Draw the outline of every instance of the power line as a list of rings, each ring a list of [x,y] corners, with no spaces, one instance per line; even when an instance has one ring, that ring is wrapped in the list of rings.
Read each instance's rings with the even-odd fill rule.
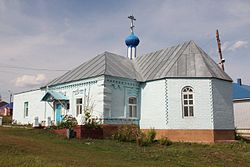
[[[0,73],[7,73],[16,74],[20,74],[17,72],[9,71],[1,70],[0,69]]]
[[[26,67],[17,66],[5,65],[0,65],[0,67],[8,68],[17,69],[29,70],[38,71],[70,71],[68,70],[58,69],[54,69],[40,68]]]

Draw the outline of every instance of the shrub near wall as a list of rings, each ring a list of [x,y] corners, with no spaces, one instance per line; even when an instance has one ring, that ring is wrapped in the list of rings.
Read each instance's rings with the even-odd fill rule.
[[[2,124],[4,125],[8,125],[12,124],[12,116],[3,116],[3,119],[2,122],[3,120]]]
[[[136,141],[136,140],[140,134],[141,132],[138,126],[134,125],[121,125],[117,130],[117,131],[113,136],[114,139],[119,141],[128,142]]]
[[[102,124],[101,127],[103,131],[103,138],[112,139],[113,139],[114,134],[117,132],[119,127],[123,125],[118,125],[106,124]]]
[[[151,130],[150,128],[148,132],[147,130],[146,137],[149,143],[153,143],[155,141],[156,133],[155,129],[151,128]]]
[[[123,125],[118,128],[116,133],[115,133],[113,138],[116,140],[124,142],[136,142],[138,146],[147,146],[155,142],[156,131],[154,129],[150,129],[146,134],[141,131],[138,126],[134,125]]]
[[[168,146],[172,145],[172,141],[171,141],[166,137],[162,136],[159,141],[160,145],[163,145]]]

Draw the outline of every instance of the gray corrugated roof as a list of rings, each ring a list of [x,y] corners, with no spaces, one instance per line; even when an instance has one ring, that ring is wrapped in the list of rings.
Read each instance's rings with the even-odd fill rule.
[[[153,80],[170,77],[189,77],[216,78],[231,81],[233,80],[223,71],[220,68],[207,54],[192,41],[190,41],[175,46],[150,53],[138,57],[134,60],[130,60],[126,57],[117,55],[109,52],[105,52],[86,62],[81,65],[50,82],[48,86],[60,84],[92,77],[103,75],[107,75],[121,77],[130,79],[134,79],[140,81],[146,81]]]
[[[230,77],[223,71],[221,69],[207,54],[192,41],[191,41],[169,48],[147,54],[136,58],[135,62],[137,69],[141,74],[144,81],[154,80],[169,77],[201,77],[216,78],[225,80],[232,81]]]
[[[82,64],[74,69],[55,79],[46,85],[48,86],[55,85],[59,84],[66,83],[73,81],[81,80],[87,78],[103,75],[107,75],[121,77],[132,79],[136,79],[139,78],[138,72],[134,69],[132,61],[123,56],[120,56],[109,52],[105,52],[88,61]]]

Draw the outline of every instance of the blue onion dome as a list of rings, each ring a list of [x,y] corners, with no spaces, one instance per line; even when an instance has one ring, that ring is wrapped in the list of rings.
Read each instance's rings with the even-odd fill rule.
[[[134,47],[138,46],[139,42],[140,42],[139,38],[135,35],[134,35],[133,31],[125,40],[126,45],[129,47]]]

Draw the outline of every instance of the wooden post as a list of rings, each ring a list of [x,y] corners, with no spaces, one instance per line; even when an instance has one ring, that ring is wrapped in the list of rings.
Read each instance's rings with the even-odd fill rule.
[[[218,28],[216,31],[216,36],[218,47],[219,62],[219,65],[223,71],[225,71],[224,68],[224,63],[225,61],[222,56],[221,45],[219,35]]]

